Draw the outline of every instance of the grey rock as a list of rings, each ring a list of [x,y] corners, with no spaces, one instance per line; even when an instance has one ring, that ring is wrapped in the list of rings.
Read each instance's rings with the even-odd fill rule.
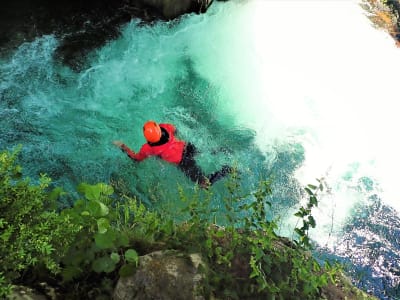
[[[185,255],[173,250],[159,251],[140,257],[139,265],[134,275],[124,278],[120,278],[114,291],[113,300],[142,300],[149,299],[172,300],[200,300],[205,299],[204,295],[203,280],[205,280],[205,273],[206,267],[199,254]]]

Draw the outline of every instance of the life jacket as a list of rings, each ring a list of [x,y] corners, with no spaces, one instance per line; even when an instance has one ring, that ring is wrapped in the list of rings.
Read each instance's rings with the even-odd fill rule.
[[[164,130],[164,138],[166,135],[166,141],[163,141],[163,138],[161,138],[161,142],[153,143],[147,143],[143,145],[138,153],[133,153],[129,148],[125,150],[129,157],[137,161],[141,161],[150,156],[157,156],[166,161],[171,163],[178,164],[181,162],[183,153],[186,143],[183,141],[177,139],[174,135],[176,128],[171,124],[158,124],[163,132]]]

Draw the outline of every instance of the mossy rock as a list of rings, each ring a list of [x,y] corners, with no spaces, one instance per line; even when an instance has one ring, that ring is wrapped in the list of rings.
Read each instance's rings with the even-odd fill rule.
[[[205,278],[205,266],[199,254],[186,255],[172,250],[154,252],[139,258],[139,265],[134,275],[120,278],[114,291],[113,299],[118,300],[131,300],[152,299],[175,300],[199,300],[204,299],[203,281]]]

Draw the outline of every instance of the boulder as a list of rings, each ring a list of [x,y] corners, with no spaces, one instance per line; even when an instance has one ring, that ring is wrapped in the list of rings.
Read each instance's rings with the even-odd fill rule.
[[[127,277],[121,277],[118,282],[114,291],[113,300],[142,300],[149,299],[172,300],[200,300],[205,299],[205,294],[203,282],[205,279],[205,273],[206,267],[199,254],[186,255],[172,250],[167,250],[163,251],[157,251],[140,257],[139,265],[134,275]]]
[[[46,296],[39,293],[31,288],[23,286],[15,286],[11,294],[7,296],[7,300],[44,300],[48,299]]]
[[[155,8],[167,19],[173,19],[183,14],[190,12],[195,12],[199,13],[201,12],[205,12],[213,0],[142,0],[143,3],[150,6]]]

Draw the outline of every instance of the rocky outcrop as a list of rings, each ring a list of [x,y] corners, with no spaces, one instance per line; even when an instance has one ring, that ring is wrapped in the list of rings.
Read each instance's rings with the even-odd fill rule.
[[[133,276],[120,278],[115,289],[113,297],[114,300],[139,300],[152,299],[175,300],[200,300],[205,299],[204,294],[205,294],[203,282],[205,278],[205,272],[206,268],[199,254],[185,255],[175,251],[167,250],[165,251],[159,251],[140,257],[140,265]]]
[[[212,0],[181,0],[177,1],[171,0],[140,0],[145,4],[157,9],[166,19],[172,19],[177,17],[188,12],[205,12],[208,7],[211,4]]]
[[[57,54],[61,61],[75,69],[79,69],[84,61],[87,52],[102,45],[107,41],[119,36],[119,27],[133,19],[139,19],[145,23],[150,23],[156,20],[170,20],[188,13],[204,13],[213,0],[84,0],[60,0],[56,1],[46,0],[7,0],[0,5],[0,56],[6,54],[7,50],[15,48],[23,42],[32,40],[36,37],[46,34],[54,34],[59,37],[61,42]]]
[[[397,0],[389,0],[385,1],[381,0],[363,0],[361,5],[367,13],[367,15],[375,27],[382,29],[389,33],[392,36],[396,43],[397,47],[400,47],[400,16],[399,18],[400,10],[400,2]]]
[[[31,288],[23,286],[15,286],[12,293],[7,297],[7,300],[45,300],[50,299],[52,298],[47,298],[46,296],[39,293]]]

